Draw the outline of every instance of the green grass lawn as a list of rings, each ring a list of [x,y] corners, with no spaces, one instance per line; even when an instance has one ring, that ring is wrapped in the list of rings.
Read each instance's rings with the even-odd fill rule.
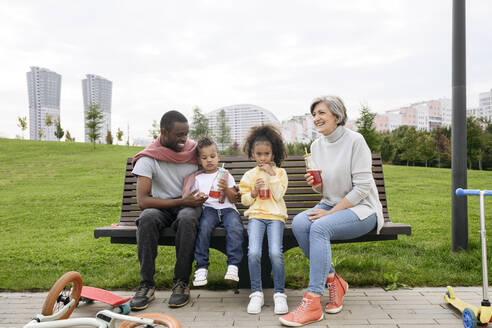
[[[93,237],[93,229],[119,221],[125,159],[141,149],[136,147],[98,145],[94,152],[91,144],[0,139],[0,290],[44,290],[49,288],[60,275],[73,269],[81,273],[85,284],[106,288],[135,288],[139,280],[139,268],[135,245],[110,244],[107,238],[97,239]],[[451,251],[451,170],[445,169],[384,165],[384,169],[390,215],[393,221],[411,224],[413,235],[392,241],[335,245],[333,252],[337,270],[353,286],[418,286],[481,285],[481,267],[478,196],[469,199],[469,250],[456,253]],[[306,287],[309,275],[309,263],[297,247],[285,254],[287,287]],[[175,260],[173,247],[161,247],[157,262],[156,282],[159,288],[170,287]],[[229,286],[222,281],[225,271],[225,255],[212,249],[209,279],[211,288],[223,288]],[[468,187],[475,189],[492,189],[492,172],[468,171]],[[488,237],[492,236],[492,196],[486,199],[486,214],[488,218]],[[492,244],[487,251],[492,255]]]

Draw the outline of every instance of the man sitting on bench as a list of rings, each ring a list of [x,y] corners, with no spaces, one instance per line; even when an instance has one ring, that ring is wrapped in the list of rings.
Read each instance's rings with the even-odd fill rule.
[[[203,203],[207,197],[199,197],[197,192],[182,195],[182,190],[184,178],[198,169],[195,151],[196,143],[188,138],[189,126],[186,117],[177,111],[168,111],[162,116],[160,124],[161,134],[152,144],[135,156],[132,162],[134,167],[132,173],[137,176],[137,199],[139,207],[143,210],[136,222],[137,228],[137,245],[141,279],[138,289],[130,303],[132,311],[145,309],[154,298],[155,284],[154,280],[155,266],[155,259],[157,255],[160,232],[167,227],[172,227],[176,232],[175,242],[176,252],[176,261],[174,271],[172,294],[168,302],[170,307],[180,307],[185,305],[189,302],[190,294],[188,285],[194,258],[194,247]]]

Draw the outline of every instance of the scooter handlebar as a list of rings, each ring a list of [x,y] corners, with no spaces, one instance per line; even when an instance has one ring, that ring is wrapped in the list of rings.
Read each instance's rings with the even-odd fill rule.
[[[459,188],[457,189],[456,190],[456,195],[459,196],[466,196],[471,195],[480,196],[480,190],[466,189]],[[483,190],[484,192],[484,196],[492,196],[492,190]]]

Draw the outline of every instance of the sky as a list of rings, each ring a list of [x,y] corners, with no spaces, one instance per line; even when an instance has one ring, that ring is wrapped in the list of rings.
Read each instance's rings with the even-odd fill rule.
[[[350,119],[356,119],[362,103],[378,114],[415,102],[451,96],[451,74],[452,0],[348,0],[344,1],[324,0],[316,1],[266,0],[105,1],[101,0],[65,1],[0,1],[0,137],[12,138],[22,133],[17,124],[17,116],[29,116],[26,75],[31,66],[45,67],[62,75],[61,100],[61,125],[79,141],[83,140],[84,122],[81,80],[88,74],[99,75],[113,81],[112,116],[113,134],[119,127],[126,132],[129,125],[131,138],[148,138],[153,120],[159,121],[163,113],[172,109],[182,111],[191,121],[193,108],[199,107],[203,114],[232,104],[253,104],[269,110],[280,120],[307,113],[312,99],[321,95],[338,95],[345,101]],[[478,93],[492,90],[492,0],[472,0],[467,2],[467,107],[478,106]]]

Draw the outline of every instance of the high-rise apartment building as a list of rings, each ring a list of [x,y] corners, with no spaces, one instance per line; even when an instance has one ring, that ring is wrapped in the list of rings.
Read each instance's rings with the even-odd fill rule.
[[[60,118],[60,103],[61,81],[61,75],[46,68],[35,67],[31,67],[31,71],[27,72],[28,95],[29,101],[29,131],[31,140],[57,140],[55,133],[56,127],[55,122]]]
[[[108,131],[111,131],[111,114],[112,92],[112,82],[109,80],[97,75],[91,74],[87,74],[85,79],[82,80],[84,111],[84,120],[85,142],[89,142],[88,131],[86,119],[86,114],[90,105],[98,105],[104,116],[102,125],[100,131],[100,138],[96,141],[99,143],[105,143]]]
[[[488,92],[480,93],[479,96],[479,109],[476,117],[480,117],[492,122],[492,89]]]
[[[227,125],[231,128],[230,132],[231,144],[225,145],[225,149],[236,141],[238,145],[242,145],[245,137],[252,126],[269,123],[276,126],[280,129],[280,123],[273,113],[265,109],[255,105],[247,104],[240,104],[223,107],[204,115],[209,119],[209,126],[211,131],[215,136],[220,135],[218,118],[221,111],[224,110],[226,115]],[[220,144],[218,148],[222,148]]]

